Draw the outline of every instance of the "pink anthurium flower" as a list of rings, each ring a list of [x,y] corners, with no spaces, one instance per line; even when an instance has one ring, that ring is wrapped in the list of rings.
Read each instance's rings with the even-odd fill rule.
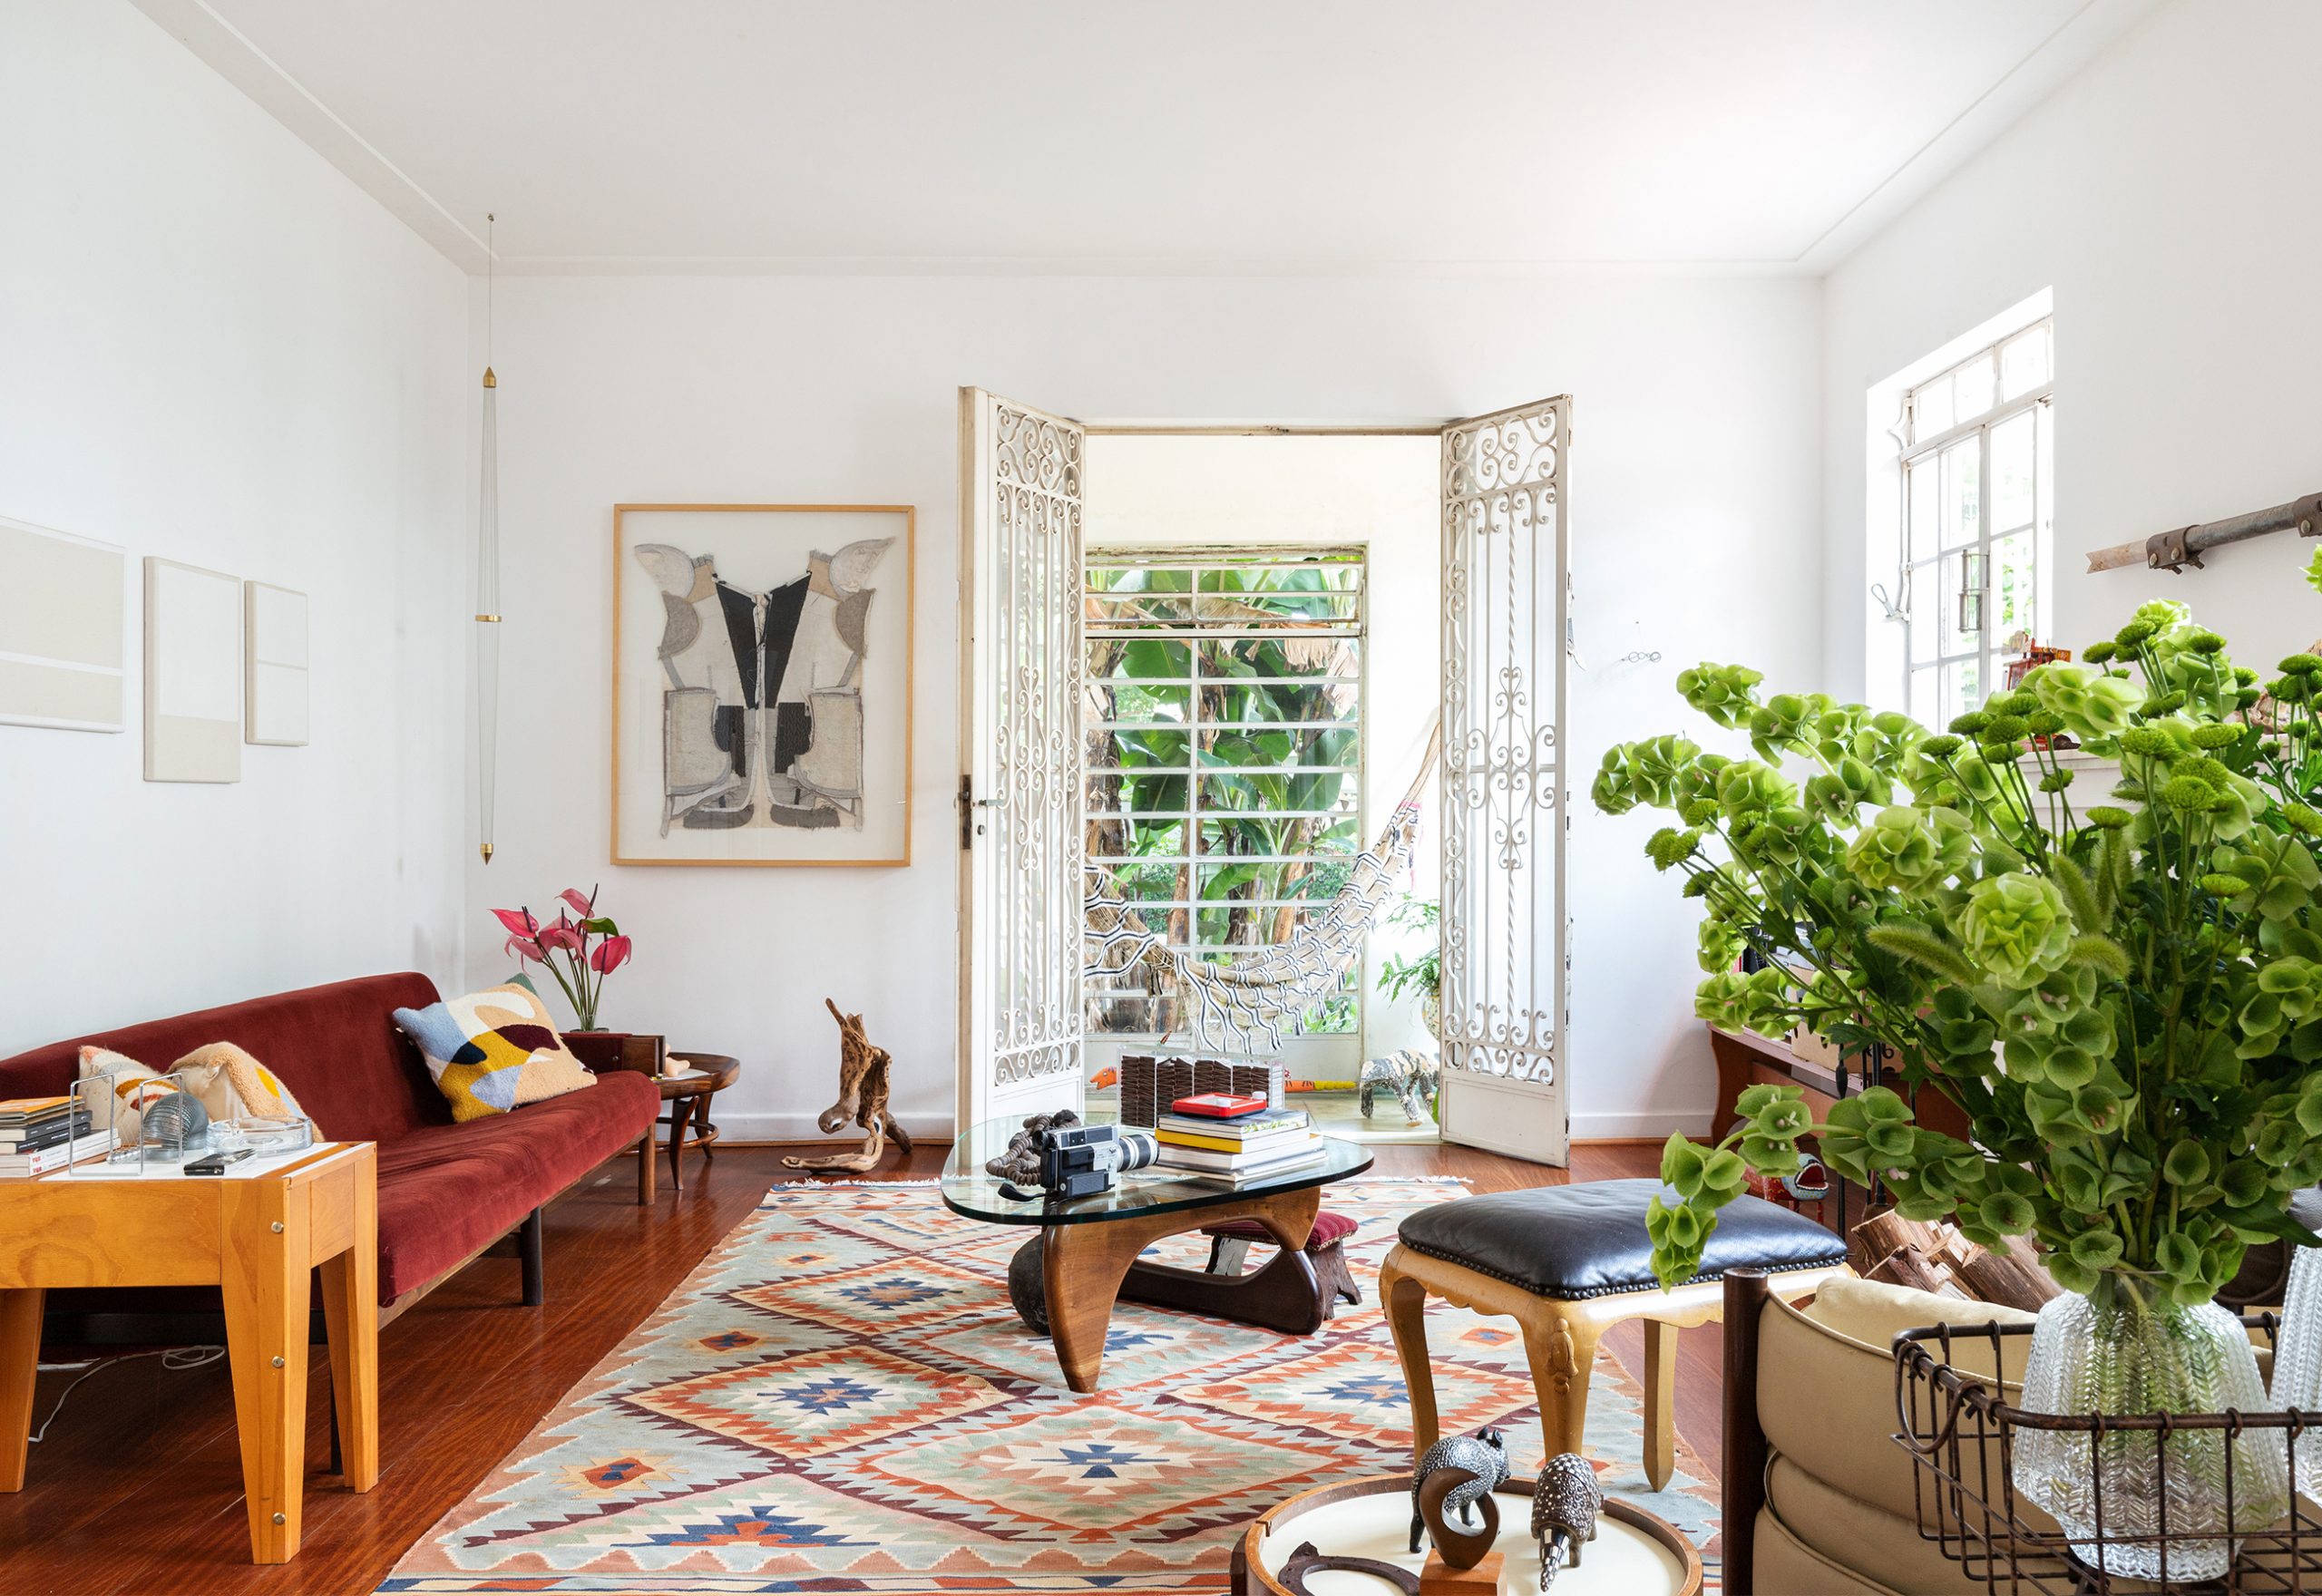
[[[575,888],[558,894],[562,907],[552,923],[544,923],[526,909],[492,910],[510,934],[504,950],[518,959],[540,964],[555,981],[571,1005],[580,1030],[595,1030],[603,978],[632,958],[631,939],[620,934],[612,920],[595,913],[596,892],[583,895]]]

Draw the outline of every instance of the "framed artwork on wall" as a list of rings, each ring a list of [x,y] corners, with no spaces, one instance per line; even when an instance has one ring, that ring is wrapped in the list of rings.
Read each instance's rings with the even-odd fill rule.
[[[124,730],[125,553],[116,546],[0,517],[0,723],[57,729],[120,733]]]
[[[612,862],[640,865],[901,866],[910,862],[913,507],[890,505],[633,504],[615,507]]]
[[[150,556],[144,560],[144,779],[149,782],[231,783],[239,782],[243,700],[242,583],[236,577]]]
[[[302,746],[308,743],[308,602],[307,594],[256,581],[245,582],[245,742],[254,745]]]

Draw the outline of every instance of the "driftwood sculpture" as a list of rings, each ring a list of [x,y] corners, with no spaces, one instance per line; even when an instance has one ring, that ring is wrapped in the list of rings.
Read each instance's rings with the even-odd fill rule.
[[[818,1116],[818,1127],[826,1134],[838,1133],[850,1120],[867,1133],[863,1145],[858,1152],[806,1157],[785,1156],[785,1167],[821,1172],[866,1172],[877,1165],[889,1137],[907,1154],[912,1150],[912,1141],[888,1108],[891,1090],[891,1055],[868,1042],[861,1015],[844,1015],[827,997],[824,1003],[841,1028],[840,1095],[836,1103]]]

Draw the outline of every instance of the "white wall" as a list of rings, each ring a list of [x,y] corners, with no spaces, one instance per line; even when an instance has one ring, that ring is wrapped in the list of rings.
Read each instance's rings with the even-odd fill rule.
[[[1831,691],[1861,691],[1863,637],[1875,626],[1867,584],[1893,578],[1864,568],[1866,388],[2041,288],[2053,287],[2056,336],[2057,637],[2073,649],[2111,633],[2144,598],[2178,596],[2231,639],[2237,658],[2261,669],[2322,636],[2322,604],[2298,576],[2314,547],[2286,533],[2217,554],[2208,569],[2177,577],[2142,569],[2088,574],[2087,550],[2278,502],[2322,487],[2322,389],[2313,379],[2322,351],[2322,305],[2314,262],[2322,256],[2322,141],[2312,126],[2309,77],[2322,53],[2322,8],[2302,0],[2183,0],[2167,5],[1826,279],[1824,461]]]
[[[1107,434],[1088,439],[1084,540],[1088,549],[1212,544],[1244,548],[1293,545],[1360,546],[1365,550],[1364,737],[1367,754],[1361,804],[1361,847],[1382,832],[1418,773],[1439,706],[1439,440],[1408,436],[1248,436]],[[1435,1050],[1413,999],[1392,1001],[1379,989],[1381,965],[1390,955],[1412,956],[1427,944],[1425,932],[1385,926],[1365,940],[1362,1027],[1357,1036],[1293,1040],[1283,1055],[1293,1075],[1341,1080],[1359,1079],[1360,1061],[1409,1046]],[[1439,897],[1439,789],[1431,777],[1422,789],[1419,850],[1396,890],[1422,900]],[[1092,1070],[1133,1045],[1091,1042]]]
[[[1524,279],[503,278],[497,310],[507,630],[498,858],[469,868],[468,913],[602,880],[605,907],[639,938],[639,961],[609,983],[605,1022],[741,1056],[746,1071],[717,1117],[737,1134],[798,1134],[833,1095],[836,1037],[820,1001],[835,996],[898,1060],[897,1105],[909,1124],[946,1124],[953,1097],[957,386],[967,382],[1088,420],[1409,422],[1471,414],[1565,390],[1576,395],[1573,469],[1578,644],[1591,667],[1574,695],[1573,788],[1580,796],[1605,745],[1686,720],[1668,686],[1677,669],[1702,657],[1751,659],[1783,682],[1820,679],[1818,297],[1811,282],[1762,278],[1578,274]],[[902,871],[661,870],[606,865],[610,506],[643,501],[912,501],[920,508],[913,865]],[[1702,1128],[1712,1092],[1706,1047],[1691,1013],[1693,912],[1640,855],[1648,818],[1598,818],[1582,798],[1574,813],[1576,1134],[1614,1136]],[[474,935],[472,978],[501,974],[495,940]],[[1657,664],[1622,665],[1623,654],[1655,650]]]
[[[114,735],[0,727],[0,1056],[54,1037],[326,979],[413,967],[452,977],[462,931],[463,636],[470,556],[463,473],[466,298],[462,274],[124,0],[10,0],[0,15],[0,514],[125,545],[129,554],[127,734]],[[148,784],[141,780],[139,557],[153,553],[308,592],[312,607],[312,739],[307,748],[246,748],[238,785]]]

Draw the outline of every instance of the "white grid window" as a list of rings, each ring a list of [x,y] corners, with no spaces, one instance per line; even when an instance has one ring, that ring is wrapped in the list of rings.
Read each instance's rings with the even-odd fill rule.
[[[2033,642],[2050,642],[2053,511],[2053,326],[2044,317],[1907,391],[1901,423],[1907,706],[1912,716],[1938,730],[1996,690],[2005,664]]]
[[[1171,947],[1219,963],[1282,941],[1344,885],[1362,842],[1364,558],[1361,549],[1293,547],[1242,550],[1090,550],[1085,557],[1088,688],[1085,783],[1088,861],[1152,929],[1165,929]],[[1183,1012],[1173,983],[1142,968],[1091,979],[1088,994],[1091,1040],[1147,1041],[1176,1030]],[[1358,1037],[1362,1017],[1359,968],[1303,1021],[1305,1033]]]

